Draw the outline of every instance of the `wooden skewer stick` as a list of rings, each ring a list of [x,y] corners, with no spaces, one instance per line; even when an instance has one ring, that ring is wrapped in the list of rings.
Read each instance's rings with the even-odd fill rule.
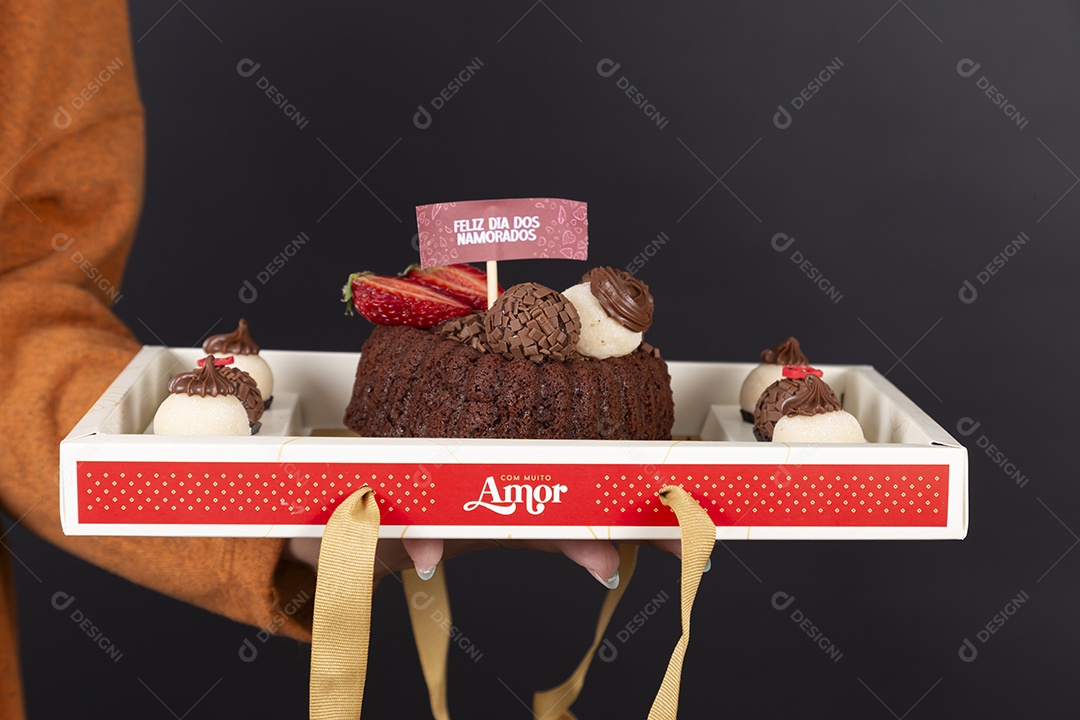
[[[498,292],[497,261],[489,260],[486,263],[487,285],[487,305],[489,309],[494,303],[497,298]]]

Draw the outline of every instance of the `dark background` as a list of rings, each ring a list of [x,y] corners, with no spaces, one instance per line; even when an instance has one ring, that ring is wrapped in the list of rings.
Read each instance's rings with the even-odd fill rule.
[[[1080,509],[1073,455],[1077,287],[1080,144],[1080,12],[1074,3],[910,2],[603,4],[318,3],[139,0],[132,6],[132,32],[147,118],[149,156],[145,211],[117,310],[145,343],[192,347],[246,315],[263,347],[357,352],[370,326],[342,315],[338,289],[354,269],[393,273],[416,260],[414,205],[445,200],[524,196],[568,197],[590,202],[591,264],[627,266],[662,232],[669,238],[639,270],[657,298],[656,323],[647,336],[670,360],[751,361],[760,349],[795,333],[814,362],[872,363],[950,431],[969,418],[971,534],[962,542],[759,542],[718,544],[699,596],[682,688],[681,717],[1075,717],[1080,691],[1075,681]],[[6,539],[29,566],[44,569],[50,582],[20,582],[21,633],[30,718],[82,715],[91,702],[118,717],[304,717],[309,648],[283,639],[260,645],[256,662],[241,663],[237,650],[257,632],[162,597],[67,557],[16,527]],[[569,560],[500,550],[448,562],[456,622],[483,656],[450,652],[450,705],[456,717],[529,718],[529,694],[563,680],[587,646],[603,589]],[[581,718],[644,717],[678,633],[678,602],[667,602],[624,644],[613,633],[658,596],[678,597],[678,565],[672,558],[648,550],[608,634],[619,650],[613,663],[595,662],[575,711]],[[365,717],[425,717],[427,702],[398,583],[390,578],[378,589]],[[568,262],[502,263],[503,285],[530,279],[566,288],[589,266]],[[56,589],[66,590],[124,654],[114,663],[48,601]],[[843,654],[834,662],[792,621],[790,610],[800,609]],[[277,86],[307,122],[300,129],[256,85],[261,76]],[[476,58],[483,66],[439,111],[430,101]],[[835,303],[790,260],[797,249],[843,296]],[[660,129],[617,86],[625,76],[668,122]],[[1000,90],[1026,121],[1021,128],[977,87],[982,76]],[[257,276],[302,231],[310,238],[265,284]],[[984,285],[977,276],[1022,231],[1029,239]],[[837,58],[840,69],[797,111],[791,100]],[[1017,610],[985,643],[976,634],[1008,606]],[[780,590],[796,597],[788,611],[775,610],[770,599]],[[421,103],[433,116],[426,130],[412,122]],[[797,239],[782,253],[770,245],[777,232]],[[965,637],[979,650],[973,663],[958,656]],[[793,117],[785,130],[772,121],[781,103]],[[236,71],[243,58],[262,64],[250,78]],[[596,70],[603,58],[621,64],[610,78]],[[973,303],[959,299],[965,279],[979,292]],[[254,303],[240,300],[245,279],[258,290]],[[964,58],[981,64],[969,78],[957,72]],[[992,459],[977,446],[991,443],[1004,454]]]

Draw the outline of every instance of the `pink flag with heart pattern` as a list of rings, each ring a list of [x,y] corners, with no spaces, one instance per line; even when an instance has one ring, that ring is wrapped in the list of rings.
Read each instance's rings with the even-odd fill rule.
[[[512,199],[465,201],[425,205],[416,207],[421,266],[426,268],[431,266],[504,260],[541,258],[586,260],[588,251],[587,204],[579,201],[554,198],[518,198]]]

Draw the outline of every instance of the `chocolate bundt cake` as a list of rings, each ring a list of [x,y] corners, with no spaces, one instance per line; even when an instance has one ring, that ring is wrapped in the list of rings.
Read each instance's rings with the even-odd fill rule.
[[[408,299],[412,289],[398,280],[363,274],[352,276],[352,293],[345,295],[365,317],[386,318],[394,313],[413,322],[381,323],[364,343],[344,424],[362,436],[396,437],[669,440],[675,416],[668,368],[658,351],[641,340],[653,317],[653,300],[646,285],[621,269],[595,268],[565,294],[535,283],[523,283],[507,289],[484,311],[463,315],[461,302],[444,308],[432,302],[429,291],[416,301]],[[428,276],[446,274],[445,282],[459,283],[467,267],[428,270]],[[428,320],[442,317],[441,325]]]
[[[345,425],[363,436],[398,437],[433,437],[669,440],[674,418],[672,395],[667,365],[654,348],[644,344],[628,355],[600,360],[576,354],[560,362],[534,362],[526,358],[508,360],[494,352],[483,352],[432,330],[403,326],[378,326],[363,346],[352,397],[345,414]]]

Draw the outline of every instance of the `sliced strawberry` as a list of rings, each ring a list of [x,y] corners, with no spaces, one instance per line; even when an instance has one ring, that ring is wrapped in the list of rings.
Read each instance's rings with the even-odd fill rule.
[[[408,267],[400,276],[426,284],[468,305],[475,310],[482,311],[487,310],[487,276],[485,272],[471,265],[461,264],[423,268],[415,264]],[[502,288],[498,287],[498,294],[502,295]]]
[[[431,327],[448,319],[471,314],[472,308],[422,283],[407,278],[378,276],[368,272],[351,274],[343,290],[343,301],[349,304],[345,313],[351,314],[353,308],[372,323],[383,325],[408,325],[421,328]]]

